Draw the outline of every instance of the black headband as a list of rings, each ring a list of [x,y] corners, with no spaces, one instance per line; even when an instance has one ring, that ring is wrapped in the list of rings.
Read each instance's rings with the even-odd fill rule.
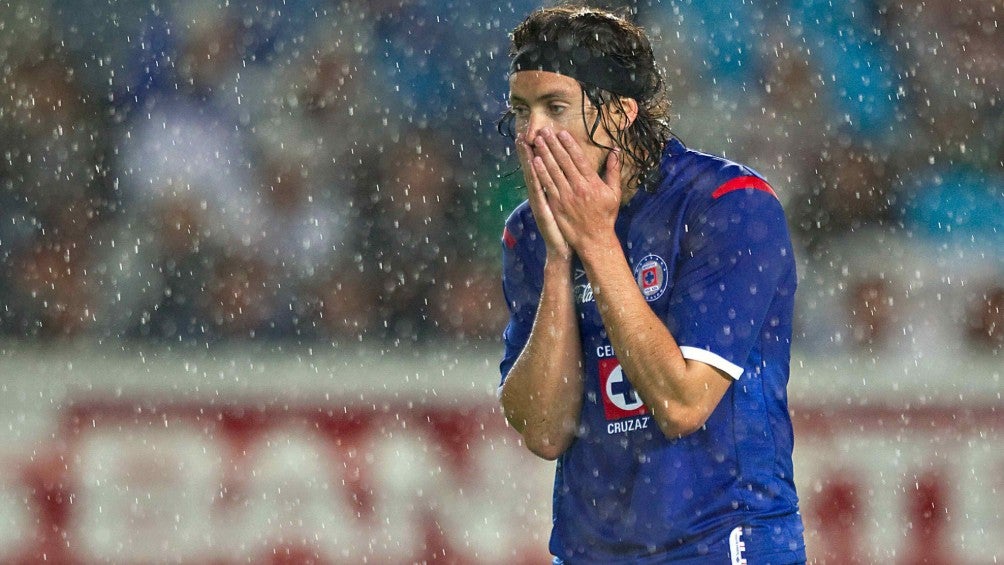
[[[553,41],[542,41],[527,44],[513,57],[510,67],[510,74],[521,71],[537,70],[561,74],[620,96],[639,99],[645,90],[645,86],[632,70],[628,69],[623,63],[611,55],[595,53],[584,47],[565,47]]]

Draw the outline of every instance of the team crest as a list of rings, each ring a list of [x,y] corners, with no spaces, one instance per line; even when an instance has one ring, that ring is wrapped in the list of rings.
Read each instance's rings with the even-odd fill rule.
[[[667,278],[668,268],[664,260],[661,257],[651,254],[644,257],[634,268],[634,275],[638,285],[643,295],[647,301],[654,301],[658,299],[663,295],[667,288]]]
[[[615,358],[608,358],[599,360],[599,371],[603,396],[604,413],[607,420],[616,420],[646,414],[647,408],[625,375],[619,361]]]

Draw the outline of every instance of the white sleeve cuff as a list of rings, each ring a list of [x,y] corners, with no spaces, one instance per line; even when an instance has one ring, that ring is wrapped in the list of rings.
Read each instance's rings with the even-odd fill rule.
[[[684,358],[701,362],[707,364],[724,372],[735,380],[739,379],[743,372],[743,368],[733,363],[714,353],[704,349],[688,346],[680,346],[681,352]]]

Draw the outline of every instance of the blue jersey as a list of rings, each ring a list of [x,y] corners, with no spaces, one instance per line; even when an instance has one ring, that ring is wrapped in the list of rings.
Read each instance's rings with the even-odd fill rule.
[[[558,563],[720,563],[785,564],[805,561],[802,527],[792,475],[793,436],[786,396],[796,274],[792,246],[782,208],[771,187],[750,168],[689,149],[672,139],[664,152],[657,189],[639,190],[619,212],[615,229],[641,293],[678,342],[684,357],[713,365],[733,378],[732,384],[702,429],[681,439],[664,437],[618,362],[580,263],[575,265],[573,285],[584,361],[584,395],[577,437],[556,463],[550,548]],[[503,236],[503,287],[510,313],[501,368],[503,381],[527,342],[539,303],[546,249],[526,201],[509,216]]]

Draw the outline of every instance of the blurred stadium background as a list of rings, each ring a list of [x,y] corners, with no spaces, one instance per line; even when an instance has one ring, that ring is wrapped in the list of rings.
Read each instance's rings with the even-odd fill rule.
[[[505,106],[506,33],[539,2],[455,0],[240,0],[155,2],[134,0],[0,0],[0,561],[15,563],[410,563],[545,563],[552,466],[527,454],[494,405],[500,334],[506,316],[498,283],[499,227],[522,196],[516,162],[493,124]],[[750,163],[772,182],[788,211],[801,266],[790,400],[797,429],[795,462],[811,558],[816,563],[998,563],[1004,556],[1004,457],[1001,410],[1004,334],[1004,49],[1001,0],[711,2],[639,0],[598,4],[630,10],[651,32],[668,77],[676,133],[690,146]]]

